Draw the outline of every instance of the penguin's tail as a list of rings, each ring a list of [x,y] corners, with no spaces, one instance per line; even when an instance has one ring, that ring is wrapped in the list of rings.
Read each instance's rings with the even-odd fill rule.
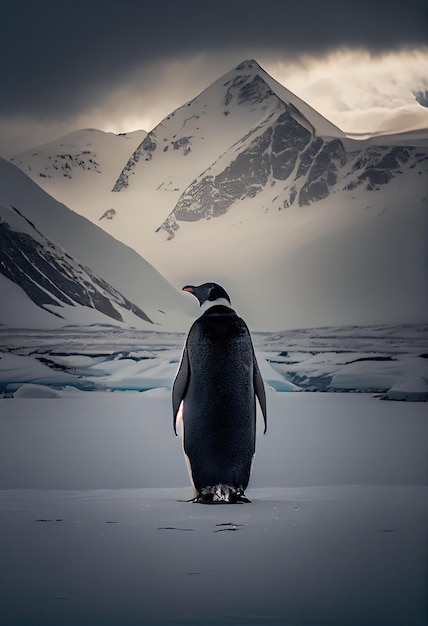
[[[205,504],[231,504],[250,503],[251,501],[246,497],[243,489],[234,487],[226,484],[218,484],[214,486],[208,486],[202,489],[199,493],[193,500],[193,502]]]

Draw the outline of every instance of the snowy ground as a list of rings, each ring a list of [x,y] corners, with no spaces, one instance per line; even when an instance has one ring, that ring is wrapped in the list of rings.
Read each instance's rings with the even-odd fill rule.
[[[0,363],[23,358],[27,366],[8,371],[22,380],[0,398],[0,590],[0,623],[9,626],[132,626],[143,625],[262,626],[427,626],[428,550],[426,530],[428,526],[428,423],[425,402],[383,402],[372,393],[281,393],[268,386],[268,435],[259,435],[253,475],[247,492],[252,504],[207,506],[180,502],[192,496],[179,440],[173,436],[169,388],[158,384],[175,366],[183,336],[152,336],[137,352],[153,358],[137,360],[117,356],[119,338],[105,331],[104,337],[76,333],[72,336],[7,336],[3,331]],[[44,352],[46,358],[62,359],[76,368],[93,366],[96,358],[107,388],[118,388],[118,380],[128,383],[148,361],[158,368],[158,383],[143,393],[136,391],[82,391],[54,376],[78,376],[74,369],[54,369],[34,358]],[[321,336],[299,337],[297,353],[306,350],[329,353],[323,367],[331,370],[332,353],[343,355],[340,349],[379,354],[375,337],[355,330],[360,340]],[[427,360],[419,355],[426,335],[408,331],[405,342],[390,330],[387,346],[406,375]],[[257,336],[259,357],[285,352],[284,336]],[[29,381],[40,364],[56,380]],[[372,373],[371,366],[388,365],[392,361],[362,361]],[[129,352],[133,342],[122,337],[122,351]],[[296,347],[287,334],[289,352]],[[107,385],[108,363],[113,384]],[[266,361],[265,378],[272,373]]]

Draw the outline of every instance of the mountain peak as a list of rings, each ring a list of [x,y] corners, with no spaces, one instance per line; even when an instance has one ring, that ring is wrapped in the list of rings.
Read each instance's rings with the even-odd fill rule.
[[[248,59],[243,61],[217,81],[213,85],[219,83],[224,87],[230,88],[239,86],[239,91],[244,90],[245,96],[237,99],[239,104],[246,102],[247,98],[246,91],[253,92],[255,87],[259,94],[257,102],[262,102],[268,95],[272,95],[287,105],[292,105],[300,114],[304,118],[309,122],[317,135],[324,137],[335,137],[344,138],[345,136],[343,132],[309,105],[270,76],[258,63],[255,59]],[[254,103],[250,98],[250,104]],[[261,94],[265,94],[263,98]]]
[[[237,142],[250,135],[257,134],[268,118],[279,116],[287,110],[293,119],[311,134],[321,137],[344,137],[342,131],[267,74],[254,59],[247,59],[219,78],[194,98],[171,113],[152,130],[132,154],[111,190],[118,193],[131,185],[135,189],[147,191],[147,185],[153,186],[153,191],[161,191],[163,199],[158,212],[165,211],[166,205],[178,201],[180,195],[192,181],[193,167],[201,173]],[[167,201],[164,191],[170,192]],[[185,172],[185,176],[179,176],[181,171]]]
[[[235,69],[236,71],[251,70],[261,70],[261,68],[259,64],[253,59],[247,59],[239,64]]]

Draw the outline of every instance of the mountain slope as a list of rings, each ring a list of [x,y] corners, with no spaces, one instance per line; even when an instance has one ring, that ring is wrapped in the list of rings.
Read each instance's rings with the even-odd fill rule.
[[[295,121],[286,108],[284,113],[273,116],[225,153],[209,168],[193,181],[180,197],[173,211],[157,230],[165,230],[171,239],[184,222],[217,217],[229,210],[246,198],[254,198],[260,194],[256,201],[281,210],[295,204],[300,207],[307,206],[338,192],[346,192],[343,199],[346,204],[361,189],[378,191],[396,176],[400,177],[402,184],[407,185],[409,181],[409,170],[422,167],[421,172],[427,169],[428,151],[426,147],[399,145],[371,145],[362,150],[356,142],[322,138],[316,135],[311,135],[305,127]],[[275,186],[273,198],[270,189]],[[414,194],[414,186],[408,189]]]
[[[0,272],[8,281],[18,286],[34,304],[42,310],[66,322],[78,323],[83,318],[85,323],[125,323],[145,328],[153,327],[153,323],[146,314],[103,280],[81,264],[62,249],[44,237],[16,208],[0,206]],[[24,301],[22,292],[15,300],[15,291],[3,279],[2,286],[2,306],[0,312],[0,321],[9,325],[17,325],[17,317],[27,327],[51,326],[56,324],[46,315],[34,314],[34,307],[29,307],[29,303]]]
[[[43,236],[59,245],[82,264],[111,285],[125,297],[136,304],[156,323],[174,324],[174,316],[167,311],[176,311],[177,324],[182,324],[189,307],[183,295],[175,290],[152,266],[134,251],[112,237],[83,217],[75,213],[49,196],[15,166],[0,158],[0,203],[7,208],[13,207],[25,218],[30,221]]]
[[[306,184],[301,187],[299,202],[305,204],[325,197],[329,192],[329,186],[335,183],[337,179],[336,172],[346,161],[345,151],[339,139],[323,140],[308,129],[296,116],[292,108],[285,104],[267,118],[224,154],[186,189],[178,201],[173,211],[162,226],[171,236],[178,227],[177,221],[193,221],[209,217],[217,217],[228,211],[235,201],[254,197],[262,191],[268,183],[272,186],[278,182],[284,181],[293,175],[295,180],[307,174]],[[296,185],[290,189],[289,199],[284,206],[292,204],[297,194]]]
[[[427,253],[428,211],[427,196],[422,195],[426,185],[423,175],[411,169],[407,185],[403,186],[398,178],[391,179],[386,189],[376,191],[360,190],[360,194],[350,197],[348,192],[337,192],[309,206],[301,207],[296,204],[285,209],[275,202],[275,187],[267,189],[260,200],[246,198],[220,217],[186,223],[174,238],[166,242],[174,258],[180,259],[180,264],[168,270],[177,282],[187,279],[192,285],[210,278],[223,284],[232,296],[233,303],[254,329],[300,328],[350,324],[361,325],[372,323],[413,323],[426,321],[428,308],[428,282]],[[413,189],[419,200],[409,202],[409,189]]]

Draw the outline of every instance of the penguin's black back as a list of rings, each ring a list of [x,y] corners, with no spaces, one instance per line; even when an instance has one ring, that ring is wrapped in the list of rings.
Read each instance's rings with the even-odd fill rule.
[[[245,322],[230,308],[223,306],[214,306],[201,316],[191,327],[186,344],[187,356],[189,364],[189,381],[184,401],[184,449],[190,461],[193,481],[197,490],[221,483],[245,489],[248,483],[255,446],[255,395],[253,382],[254,354],[251,338]]]

